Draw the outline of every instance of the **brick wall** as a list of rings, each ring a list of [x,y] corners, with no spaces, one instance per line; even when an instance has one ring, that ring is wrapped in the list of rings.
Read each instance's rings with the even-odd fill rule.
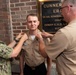
[[[33,13],[37,13],[37,0],[10,0],[10,8],[11,12],[10,10],[11,16],[11,23],[12,25],[13,37],[15,36],[20,32],[25,32],[27,30],[26,19],[27,14]],[[13,39],[13,38],[12,37],[12,39]]]
[[[9,9],[8,4],[9,6],[8,1],[9,0],[0,0],[0,40],[4,41],[5,43],[9,43],[10,41],[10,35],[11,37],[10,30],[10,25],[9,22],[10,24],[9,19]]]
[[[25,32],[27,29],[26,20],[26,16],[31,13],[37,13],[37,0],[0,0],[0,40],[1,40],[8,44],[13,38],[15,36],[20,32]]]

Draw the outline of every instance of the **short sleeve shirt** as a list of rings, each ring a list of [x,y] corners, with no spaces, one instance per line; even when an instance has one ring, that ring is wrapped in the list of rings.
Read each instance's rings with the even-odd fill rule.
[[[47,47],[46,53],[47,53],[49,57],[53,59],[56,58],[57,67],[58,73],[58,75],[76,75],[76,20],[75,20],[71,22],[66,26],[58,31],[53,38],[51,42]]]
[[[39,43],[37,39],[35,38],[33,41],[30,36],[30,35],[27,36],[29,37],[27,41],[25,42],[23,47],[25,56],[25,63],[31,67],[33,66],[34,67],[39,65],[45,61],[45,59],[41,54],[39,50]],[[48,43],[47,44],[48,40],[45,38],[44,40],[47,45]],[[28,34],[30,33],[26,33]]]
[[[0,75],[11,75],[11,70],[10,59],[10,55],[13,49],[7,46],[1,42],[0,43]]]

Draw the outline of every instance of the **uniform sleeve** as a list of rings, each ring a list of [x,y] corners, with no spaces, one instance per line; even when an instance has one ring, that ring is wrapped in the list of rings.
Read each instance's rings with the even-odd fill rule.
[[[51,41],[50,38],[43,38],[45,45],[47,46],[50,42]]]
[[[68,41],[66,36],[60,31],[58,31],[54,36],[53,38],[46,48],[46,52],[49,57],[53,59],[54,59],[59,55],[65,50],[67,49],[68,45]]]
[[[10,58],[10,55],[13,50],[13,49],[4,44],[0,44],[0,57],[3,58],[7,59]]]

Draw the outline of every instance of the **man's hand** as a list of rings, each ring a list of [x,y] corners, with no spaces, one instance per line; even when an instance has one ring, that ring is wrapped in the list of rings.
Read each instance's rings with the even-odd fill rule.
[[[53,36],[54,35],[47,32],[43,31],[41,34],[42,36],[48,38],[52,38]]]
[[[39,33],[35,35],[38,40],[39,41],[43,39],[41,33]]]
[[[27,34],[25,33],[21,38],[21,40],[26,41],[28,38]]]
[[[19,33],[16,37],[16,40],[18,40],[22,37],[24,33],[23,32]]]

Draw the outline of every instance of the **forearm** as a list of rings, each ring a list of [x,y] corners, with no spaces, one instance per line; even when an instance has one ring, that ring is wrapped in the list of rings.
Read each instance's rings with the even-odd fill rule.
[[[42,56],[46,58],[47,56],[46,52],[45,51],[45,44],[42,38],[40,39],[39,40],[39,49],[41,53]]]
[[[12,48],[17,44],[15,43],[18,43],[23,34],[22,32],[18,34],[14,39],[8,46]]]
[[[16,45],[16,42],[14,41],[12,41],[8,46],[12,48]]]
[[[50,74],[51,70],[52,59],[51,59],[47,57],[47,75],[48,75],[52,74],[51,73]]]
[[[24,41],[21,39],[19,43],[17,45],[13,50],[11,54],[11,57],[17,57],[17,56],[20,52]]]
[[[19,63],[20,67],[20,75],[23,75],[23,70],[24,62],[22,54],[21,54]]]
[[[54,35],[53,34],[49,34],[48,38],[49,37],[51,39],[52,39]]]

